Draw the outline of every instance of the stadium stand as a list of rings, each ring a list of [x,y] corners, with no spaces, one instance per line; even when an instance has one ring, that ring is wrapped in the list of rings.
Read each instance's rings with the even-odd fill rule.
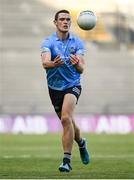
[[[53,16],[56,10],[46,4],[42,4],[40,1],[34,0],[0,0],[0,114],[33,114],[54,113],[54,112],[49,99],[43,70],[41,65],[39,48],[43,37],[48,36],[54,29],[53,22]],[[133,57],[125,48],[113,50],[100,49],[97,44],[90,41],[86,41],[87,52],[85,57],[86,61],[86,68],[82,78],[83,92],[76,110],[78,113],[111,114],[129,114],[134,112],[134,100],[133,102],[134,94],[134,61]]]

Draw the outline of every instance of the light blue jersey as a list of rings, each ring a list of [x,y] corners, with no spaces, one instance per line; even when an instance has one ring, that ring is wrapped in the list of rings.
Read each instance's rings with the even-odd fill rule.
[[[64,64],[54,68],[50,68],[46,69],[47,77],[48,87],[55,90],[64,90],[71,87],[80,85],[80,74],[72,65],[69,60],[70,54],[79,55],[84,55],[85,50],[84,47],[83,42],[78,38],[70,34],[68,38],[64,41],[63,41],[58,38],[56,33],[52,34],[52,35],[45,39],[41,45],[41,52],[48,52],[48,50],[51,54],[51,60],[53,61],[56,56],[59,55],[64,62]]]

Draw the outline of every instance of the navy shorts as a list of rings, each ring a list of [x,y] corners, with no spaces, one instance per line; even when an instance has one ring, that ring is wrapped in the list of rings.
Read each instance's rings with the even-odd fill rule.
[[[79,97],[81,93],[81,86],[74,86],[72,87],[62,91],[50,89],[49,87],[49,92],[50,98],[55,110],[58,114],[59,111],[60,113],[62,109],[63,100],[65,95],[69,93],[72,94],[74,94],[76,96],[77,100],[77,103],[79,98]]]

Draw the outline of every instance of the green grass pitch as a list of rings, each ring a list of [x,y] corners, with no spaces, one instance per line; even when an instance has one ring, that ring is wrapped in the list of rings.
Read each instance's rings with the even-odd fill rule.
[[[73,151],[72,156],[72,166],[73,170],[69,173],[62,173],[58,171],[58,167],[62,160],[62,148],[60,139],[62,134],[31,135],[8,135],[0,134],[0,179],[25,179],[23,178],[32,179],[134,179],[134,134],[122,135],[110,135],[102,134],[98,135],[94,134],[84,134],[88,141],[88,148],[90,151],[91,159],[91,163],[88,165],[83,165],[80,160],[79,156],[79,152],[76,143],[74,143]]]

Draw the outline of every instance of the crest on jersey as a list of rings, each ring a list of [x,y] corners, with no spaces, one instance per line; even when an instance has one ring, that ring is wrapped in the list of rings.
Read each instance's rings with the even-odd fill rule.
[[[75,52],[75,48],[74,47],[70,47],[69,52],[71,53],[69,54],[74,54]]]

